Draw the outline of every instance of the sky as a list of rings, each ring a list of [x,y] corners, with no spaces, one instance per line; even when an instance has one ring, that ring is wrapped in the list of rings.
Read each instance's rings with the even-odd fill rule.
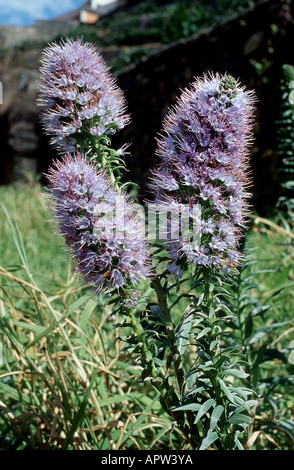
[[[26,26],[34,24],[36,20],[40,19],[47,20],[52,19],[57,16],[61,15],[77,8],[84,4],[85,0],[0,0],[0,24],[19,26]]]

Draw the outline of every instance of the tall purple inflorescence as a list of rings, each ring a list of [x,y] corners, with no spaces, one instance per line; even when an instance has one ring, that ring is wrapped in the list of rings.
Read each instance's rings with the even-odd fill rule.
[[[82,274],[86,282],[92,284],[97,292],[102,290],[111,291],[127,292],[130,287],[133,291],[137,281],[150,277],[150,268],[148,246],[145,240],[144,228],[137,215],[133,203],[124,192],[115,190],[111,184],[105,172],[97,170],[84,155],[77,153],[73,155],[67,154],[51,168],[48,176],[55,205],[55,218],[59,225],[60,232],[64,237],[77,264],[77,268]],[[128,307],[132,302],[132,297],[127,297]]]
[[[96,50],[94,46],[88,43],[83,44],[80,39],[74,40],[68,39],[59,45],[54,43],[45,48],[42,54],[40,72],[41,76],[40,83],[40,93],[38,103],[43,109],[42,119],[45,132],[51,136],[51,142],[61,153],[72,152],[78,149],[88,148],[92,138],[99,138],[104,135],[110,135],[123,128],[129,121],[129,117],[125,112],[126,102],[122,92],[117,85],[102,57]]]
[[[171,261],[169,265],[170,272],[179,273],[187,263],[209,267],[223,268],[228,271],[237,266],[240,260],[238,248],[248,209],[249,160],[248,156],[253,124],[254,96],[251,91],[245,91],[232,76],[211,75],[195,81],[183,92],[174,108],[168,112],[163,124],[164,135],[159,137],[157,152],[161,160],[159,166],[154,170],[150,186],[157,203],[173,209],[177,206],[187,205],[190,209],[197,205],[201,210],[201,220],[198,229],[201,234],[201,242],[197,244],[191,243],[191,239],[183,234],[176,240],[170,240],[167,246],[170,251]]]

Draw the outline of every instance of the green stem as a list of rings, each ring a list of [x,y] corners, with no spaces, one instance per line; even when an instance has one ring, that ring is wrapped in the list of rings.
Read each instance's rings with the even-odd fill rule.
[[[175,372],[180,392],[180,396],[182,396],[184,391],[185,383],[185,376],[183,368],[180,354],[178,350],[174,328],[172,321],[171,316],[170,310],[167,304],[165,293],[159,279],[155,278],[152,282],[151,286],[152,285],[157,295],[160,308],[163,318],[167,335],[168,343],[172,356],[175,369]]]
[[[177,344],[173,323],[172,322],[170,309],[167,303],[166,294],[160,282],[159,278],[155,277],[152,281],[151,285],[154,289],[157,295],[160,308],[164,322],[169,347],[176,377],[179,388],[179,399],[175,391],[176,402],[173,402],[173,406],[178,406],[182,404],[182,398],[184,394],[185,385],[186,385],[185,375],[182,363],[182,359],[178,349]],[[179,427],[185,435],[185,437],[194,449],[196,446],[194,439],[194,434],[192,430],[193,426],[193,414],[188,410],[183,412],[178,413],[178,417],[177,419]],[[185,418],[187,418],[188,425]]]
[[[142,365],[146,371],[148,369],[149,378],[148,378],[153,386],[160,392],[161,398],[163,402],[165,410],[174,418],[174,413],[170,409],[174,406],[179,406],[180,404],[177,396],[174,392],[172,388],[169,384],[167,379],[160,373],[159,369],[155,367],[153,360],[148,356],[149,350],[145,340],[145,335],[141,325],[133,309],[128,309],[128,316],[131,322],[131,326],[137,340],[137,342],[140,346],[140,350]]]
[[[90,160],[96,164],[99,169],[104,169],[108,175],[112,185],[116,190],[120,190],[120,186],[119,182],[120,178],[119,169],[121,168],[123,167],[123,161],[115,150],[110,147],[111,143],[105,136],[103,141],[98,139],[92,137],[89,143],[91,150],[90,156]],[[115,176],[115,171],[117,171],[119,175]],[[120,168],[118,166],[120,163]]]
[[[220,359],[223,353],[225,353],[220,346],[220,339],[221,331],[218,326],[215,308],[215,301],[214,297],[215,283],[212,282],[210,269],[205,269],[203,272],[206,309],[208,321],[207,326],[211,328],[206,342],[208,347],[207,354],[209,355],[212,365],[212,367],[216,372],[210,376],[214,395],[213,397],[216,401],[218,405],[222,405],[224,409],[224,412],[222,420],[222,428],[224,431],[226,421],[228,417],[227,410],[228,399],[224,394],[219,381],[221,370],[222,372]],[[232,442],[232,434],[224,434],[224,437],[217,440],[215,444],[219,450],[225,449],[231,446]],[[213,341],[217,341],[217,345],[211,349],[209,346]]]

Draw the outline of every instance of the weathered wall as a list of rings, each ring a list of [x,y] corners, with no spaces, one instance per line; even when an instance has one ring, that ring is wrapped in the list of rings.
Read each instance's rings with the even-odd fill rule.
[[[278,112],[280,71],[282,63],[294,63],[293,45],[294,27],[291,11],[293,1],[272,1],[266,2],[238,18],[234,18],[187,40],[182,40],[171,46],[162,48],[146,61],[118,75],[119,85],[125,90],[133,120],[131,125],[119,135],[117,145],[124,141],[132,141],[133,158],[128,160],[128,165],[132,172],[127,176],[136,180],[144,189],[150,168],[155,164],[155,134],[161,129],[161,121],[169,105],[174,104],[179,89],[183,89],[194,77],[210,71],[223,73],[227,72],[238,78],[248,88],[255,89],[258,96],[257,111],[257,124],[255,130],[256,141],[252,156],[255,190],[254,204],[261,213],[265,213],[264,207],[275,203],[279,189],[275,171],[275,121]]]
[[[0,132],[1,146],[0,169],[0,184],[8,183],[14,180],[19,174],[19,170],[41,170],[46,167],[53,156],[53,152],[48,147],[47,139],[43,134],[41,130],[38,115],[39,111],[36,105],[37,81],[39,77],[38,68],[38,63],[40,51],[36,50],[29,50],[22,52],[11,52],[4,57],[0,70],[0,79],[3,85],[3,104],[0,105]]]
[[[133,123],[112,140],[117,147],[126,142],[131,142],[132,157],[127,157],[127,164],[130,171],[125,177],[134,180],[141,186],[141,196],[145,197],[145,185],[151,168],[155,163],[155,135],[160,131],[162,119],[168,107],[174,103],[180,88],[184,88],[194,77],[208,71],[229,73],[240,79],[241,83],[256,90],[259,99],[257,113],[256,142],[252,155],[256,196],[254,200],[257,209],[263,214],[265,205],[275,204],[279,187],[275,174],[275,123],[278,107],[280,68],[283,63],[294,63],[293,47],[294,27],[291,11],[294,0],[272,0],[263,3],[251,11],[204,31],[200,34],[159,49],[151,57],[137,65],[123,71],[118,76],[118,83],[126,94]],[[55,153],[48,147],[47,138],[41,133],[36,104],[36,82],[38,78],[38,62],[41,50],[23,50],[6,55],[0,64],[0,79],[3,83],[4,93],[4,104],[0,106],[0,136],[1,140],[0,183],[7,183],[14,178],[13,163],[35,161],[38,172],[46,169]]]

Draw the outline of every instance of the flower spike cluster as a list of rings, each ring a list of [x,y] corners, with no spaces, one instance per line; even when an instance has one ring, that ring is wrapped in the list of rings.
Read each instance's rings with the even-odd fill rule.
[[[129,121],[129,115],[125,114],[126,102],[122,92],[116,83],[101,55],[96,50],[92,44],[83,43],[81,39],[73,40],[68,38],[59,45],[54,43],[44,49],[41,60],[40,73],[40,91],[38,103],[43,109],[42,118],[43,126],[46,133],[51,136],[51,143],[60,153],[73,152],[78,149],[88,148],[92,141],[106,135],[110,135],[123,128]]]
[[[104,290],[110,292],[114,290],[121,293],[132,289],[132,294],[127,297],[128,307],[132,301],[132,295],[134,295],[134,287],[139,280],[149,277],[150,273],[150,266],[148,248],[139,218],[135,213],[133,203],[123,191],[119,192],[112,186],[105,172],[97,170],[84,155],[77,152],[74,156],[67,154],[50,169],[48,177],[55,206],[55,218],[70,250],[77,263],[77,268],[82,274],[86,282],[92,284],[97,292]]]
[[[163,135],[158,138],[157,153],[161,161],[157,168],[152,173],[150,188],[154,195],[156,203],[173,207],[186,205],[190,208],[196,205],[201,208],[201,220],[198,228],[201,235],[201,243],[192,244],[191,239],[183,234],[176,240],[172,240],[168,243],[171,259],[169,266],[171,272],[177,272],[188,263],[210,267],[223,268],[228,271],[237,266],[240,259],[238,248],[243,229],[246,223],[246,215],[248,211],[249,161],[248,155],[253,125],[254,95],[249,91],[244,90],[234,78],[228,75],[210,75],[196,80],[179,98],[175,107],[168,112],[163,123]]]

